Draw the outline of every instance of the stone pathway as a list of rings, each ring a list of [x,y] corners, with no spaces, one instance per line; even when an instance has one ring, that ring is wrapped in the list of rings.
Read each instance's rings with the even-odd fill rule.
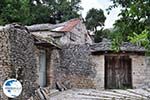
[[[134,89],[120,90],[116,89],[112,90],[108,90],[102,91],[91,89],[72,89],[70,90],[69,90],[61,92],[52,90],[50,96],[50,100],[150,100],[150,89]]]

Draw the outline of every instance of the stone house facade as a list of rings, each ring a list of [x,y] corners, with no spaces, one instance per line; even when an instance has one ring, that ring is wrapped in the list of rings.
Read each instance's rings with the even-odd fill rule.
[[[123,43],[123,45],[119,48],[122,48],[120,52],[116,53],[111,50],[111,43],[109,42],[100,42],[102,43],[97,43],[90,45],[91,44],[79,45],[63,45],[61,50],[60,53],[60,65],[57,70],[58,75],[54,78],[66,87],[69,88],[84,88],[105,89],[109,89],[116,88],[114,89],[120,88],[118,89],[133,88],[145,88],[150,86],[150,75],[149,60],[150,59],[145,56],[145,50],[143,47],[139,47],[130,43]]]
[[[23,87],[23,90],[21,94],[17,99],[22,100],[27,100],[30,96],[34,95],[35,90],[41,87],[51,86],[53,78],[52,72],[53,68],[52,66],[56,66],[57,62],[57,58],[58,52],[60,48],[58,44],[54,42],[52,38],[45,38],[31,34],[26,27],[18,25],[19,24],[12,24],[1,27],[0,32],[0,80],[0,86],[1,88],[5,80],[12,78],[14,78],[20,81]],[[8,100],[8,97],[5,96],[2,91],[2,87],[0,90],[0,98],[3,100]]]
[[[76,39],[78,41],[70,41],[65,42],[65,38],[63,42],[59,41],[64,37],[60,37],[57,41],[57,38],[51,34],[59,35],[64,33],[57,32],[60,28],[49,25],[46,27],[41,28],[33,27],[26,27],[15,24],[11,24],[5,26],[0,29],[0,75],[0,87],[6,79],[12,78],[16,78],[22,83],[23,87],[23,91],[21,95],[18,99],[27,100],[30,96],[34,95],[34,91],[40,87],[48,87],[51,89],[59,89],[84,88],[102,89],[121,88],[141,88],[150,87],[150,63],[149,59],[145,55],[146,50],[142,47],[137,46],[130,43],[123,43],[121,47],[120,46],[121,51],[117,53],[113,52],[111,48],[111,42],[108,41],[97,43],[86,42],[85,37]],[[71,30],[75,31],[76,29],[72,28],[72,26],[64,26],[63,30],[69,39],[68,35],[71,27]],[[7,98],[0,89],[2,99],[7,100]],[[79,27],[78,24],[74,24],[74,19],[73,23],[69,21],[68,23]],[[80,22],[79,20],[75,20],[75,22]],[[54,29],[49,31],[46,29]],[[65,31],[69,29],[69,32]],[[81,42],[80,39],[84,39]],[[80,35],[80,33],[74,32],[77,33]],[[82,35],[86,36],[81,33]]]
[[[92,61],[94,61],[97,72],[96,78],[96,82],[98,82],[97,87],[98,89],[102,88],[106,89],[117,88],[145,88],[150,86],[150,78],[149,57],[147,57],[145,56],[145,52],[146,50],[142,47],[137,46],[130,43],[123,43],[121,47],[119,48],[121,49],[120,52],[116,53],[114,53],[111,49],[111,42],[102,42],[98,44],[93,44],[91,47],[92,56]]]

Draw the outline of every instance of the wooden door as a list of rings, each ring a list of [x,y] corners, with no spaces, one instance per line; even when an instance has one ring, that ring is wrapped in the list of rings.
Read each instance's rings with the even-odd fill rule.
[[[122,88],[120,89],[125,88],[132,88],[132,84],[131,80],[132,82],[131,75],[131,59],[127,56],[105,56],[105,88],[107,89]]]

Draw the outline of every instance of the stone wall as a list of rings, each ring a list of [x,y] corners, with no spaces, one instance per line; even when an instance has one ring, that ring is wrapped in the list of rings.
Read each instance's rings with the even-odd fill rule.
[[[97,73],[96,72],[96,77],[94,79],[95,84],[96,88],[97,89],[101,90],[104,89],[104,83],[105,85],[104,80],[105,75],[104,77],[105,73],[105,67],[104,63],[105,65],[104,55],[93,55],[92,57],[92,61],[95,67],[95,69]]]
[[[34,44],[34,42],[33,38],[26,28],[18,25],[9,25],[5,27],[4,28],[4,29],[0,31],[0,86],[2,86],[3,82],[7,79],[12,78],[16,78],[22,83],[23,87],[23,91],[21,95],[18,99],[21,100],[25,100],[35,93],[33,92],[37,89],[38,85],[38,75],[39,63],[38,59],[39,55],[39,49],[46,50],[46,54],[47,64],[46,62],[47,70],[47,86],[49,86],[49,88],[56,88],[56,83],[59,83],[63,85],[67,88],[89,88],[104,89],[104,79],[105,75],[104,71],[105,67],[104,55],[103,54],[99,55],[93,55],[91,54],[90,45],[88,44],[80,45],[82,44],[73,44],[63,45],[61,49],[62,50],[58,50],[50,47],[37,46],[37,48]],[[129,55],[132,60],[132,83],[134,88],[139,88],[143,87],[150,86],[150,64],[149,57],[146,61],[145,56],[144,56],[133,54],[135,55]],[[7,100],[7,98],[1,93],[2,94],[0,98]],[[0,92],[2,92],[1,89]]]
[[[60,66],[56,66],[53,68],[56,68],[55,77],[55,81],[53,82],[59,82],[68,88],[95,88],[101,90],[105,88],[105,58],[104,60],[105,55],[103,54],[92,55],[90,51],[91,46],[87,44],[83,45],[77,45],[69,44],[71,45],[66,45],[62,46],[62,50],[60,52]],[[138,88],[149,87],[150,85],[150,59],[149,57],[146,61],[146,57],[143,55],[134,54],[132,53],[133,54],[128,54],[132,60],[132,82],[133,88]]]
[[[70,88],[95,88],[94,78],[95,78],[97,72],[96,71],[93,64],[92,65],[90,53],[89,47],[88,43],[87,45],[75,45],[71,44],[73,45],[66,45],[62,46],[62,50],[60,52],[60,66],[57,67],[57,73],[55,77],[56,77],[56,80],[54,81],[57,81],[64,85],[65,87]]]
[[[149,59],[145,59],[147,58],[145,56],[133,55],[131,56],[130,56],[132,60],[132,80],[133,88],[145,88],[150,86],[150,66],[148,65]],[[148,62],[145,61],[148,60]]]
[[[20,100],[26,100],[32,95],[33,95],[35,90],[38,86],[36,82],[37,78],[36,61],[34,51],[34,41],[31,35],[27,30],[25,27],[19,25],[13,24],[9,25],[7,25],[0,33],[0,54],[0,73],[1,71],[0,77],[0,81],[2,82],[0,85],[7,79],[11,78],[15,78],[19,80],[22,84],[23,88],[22,94],[17,98]],[[2,100],[7,100],[5,96],[3,95],[1,96]]]
[[[89,35],[85,25],[81,19],[80,22],[71,30],[70,34],[75,34],[76,36],[75,44],[83,44],[87,43],[92,44],[93,41],[92,40]]]
[[[129,55],[132,61],[132,66],[131,64],[132,70],[132,84],[133,88],[149,88],[150,86],[150,59],[149,57],[145,57],[144,55],[130,54],[132,55]],[[92,61],[95,65],[95,68],[97,73],[94,81],[96,86],[96,89],[104,89],[105,83],[104,81],[105,77],[104,79],[105,75],[105,62],[104,55],[93,55],[92,57]]]
[[[58,70],[59,70],[60,64],[60,58],[59,51],[61,50],[57,49],[53,49],[51,50],[50,61],[50,68],[48,73],[49,77],[49,83],[50,81],[49,85],[50,83],[49,87],[52,88],[50,89],[55,88],[57,80],[58,73],[59,74],[60,74]]]
[[[10,57],[9,55],[10,51],[9,47],[10,45],[8,40],[9,36],[9,34],[8,34],[2,30],[1,29],[0,36],[0,88],[1,86],[0,95],[1,93],[0,98],[5,100],[6,99],[7,99],[5,95],[3,94],[2,89],[3,82],[9,77],[10,77],[11,70]]]
[[[146,64],[145,68],[146,68],[145,73],[146,77],[145,80],[145,84],[149,89],[150,87],[150,57],[145,57],[145,64]]]

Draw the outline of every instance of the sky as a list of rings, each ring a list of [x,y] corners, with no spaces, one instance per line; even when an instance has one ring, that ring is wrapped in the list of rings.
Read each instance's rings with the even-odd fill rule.
[[[112,5],[112,2],[109,0],[81,0],[81,5],[83,8],[83,10],[81,12],[82,15],[85,19],[86,13],[90,10],[88,9],[94,8],[101,9],[99,8],[103,9],[104,13],[106,17],[105,26],[105,28],[112,28],[113,26],[113,22],[114,24],[115,20],[119,18],[118,15],[120,11],[120,8],[116,8],[112,10],[111,11],[109,15],[108,16],[106,9],[110,6],[108,5]]]

